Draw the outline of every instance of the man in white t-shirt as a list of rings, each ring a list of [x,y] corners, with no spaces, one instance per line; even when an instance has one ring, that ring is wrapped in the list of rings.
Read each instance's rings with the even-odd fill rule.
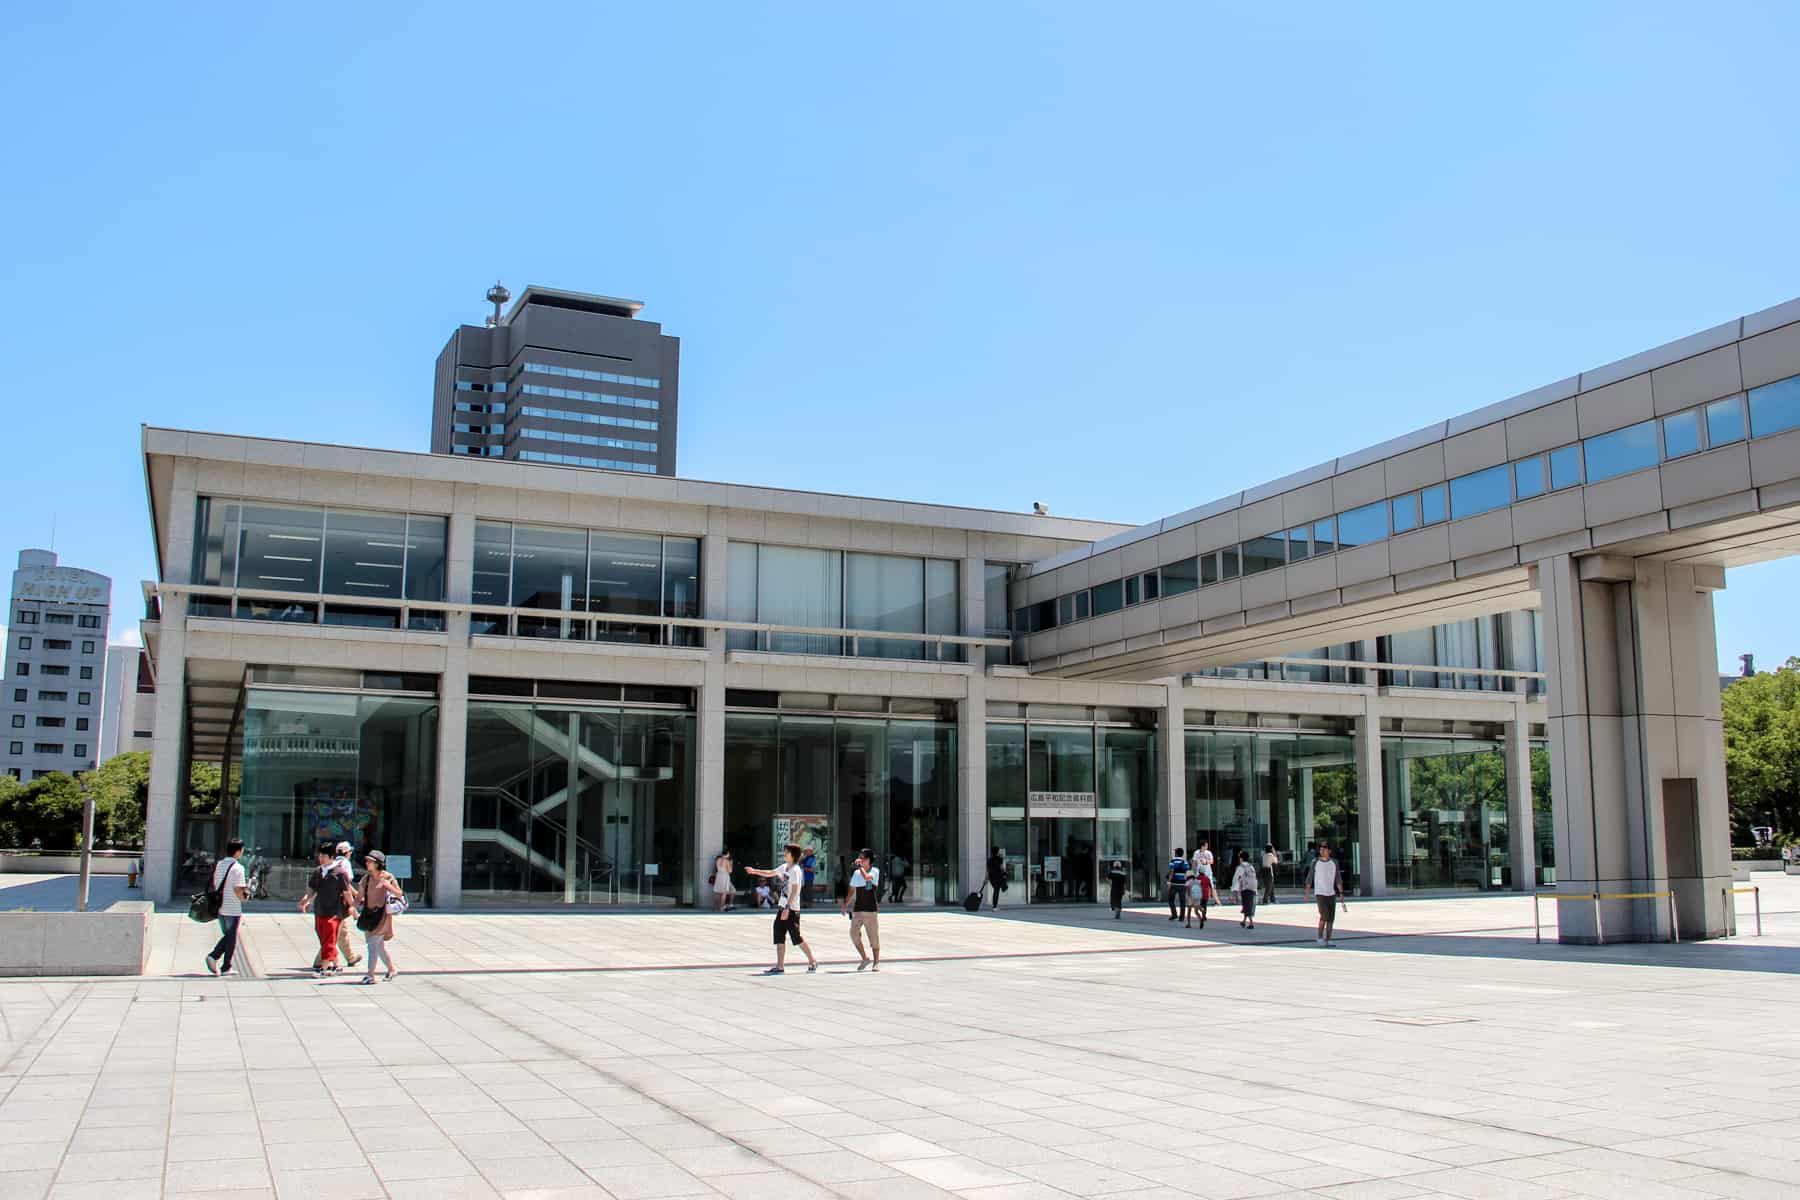
[[[1318,945],[1331,946],[1337,906],[1344,895],[1344,881],[1340,863],[1334,859],[1329,844],[1321,842],[1318,847],[1318,857],[1306,879],[1305,892],[1316,899],[1318,911],[1317,941]]]
[[[215,865],[208,889],[220,893],[219,922],[223,934],[205,961],[206,970],[213,975],[227,975],[231,973],[242,913],[242,902],[250,896],[241,860],[244,848],[242,840],[234,837],[228,841],[225,854]]]
[[[805,875],[801,863],[804,851],[798,844],[788,844],[784,849],[785,862],[782,866],[772,869],[745,867],[751,876],[774,879],[778,891],[777,910],[773,933],[777,962],[764,975],[781,975],[785,973],[785,961],[788,941],[800,947],[808,961],[808,973],[817,972],[817,962],[813,952],[802,936],[800,930],[800,907]]]
[[[859,853],[850,882],[850,890],[843,903],[842,911],[851,918],[851,940],[860,957],[859,972],[871,968],[879,972],[880,950],[878,912],[881,894],[881,870],[875,866],[875,855],[872,849],[865,848]],[[868,936],[868,951],[864,947],[864,933]]]

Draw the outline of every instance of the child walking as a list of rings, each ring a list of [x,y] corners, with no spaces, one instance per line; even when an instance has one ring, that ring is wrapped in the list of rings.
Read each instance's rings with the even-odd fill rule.
[[[1231,886],[1238,895],[1241,907],[1240,927],[1253,929],[1260,882],[1255,869],[1250,863],[1248,851],[1239,849]]]

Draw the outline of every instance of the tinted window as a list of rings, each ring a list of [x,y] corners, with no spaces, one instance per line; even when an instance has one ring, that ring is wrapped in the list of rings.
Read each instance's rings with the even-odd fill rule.
[[[1549,455],[1550,483],[1553,491],[1580,484],[1582,480],[1580,446],[1574,444],[1551,451]]]
[[[1219,551],[1220,572],[1219,579],[1224,580],[1231,580],[1237,578],[1240,573],[1240,553],[1237,547],[1229,547]]]
[[[1313,552],[1315,556],[1331,553],[1337,546],[1335,518],[1328,517],[1314,523],[1312,531],[1313,541]]]
[[[1075,620],[1074,594],[1070,593],[1056,598],[1056,625],[1067,625]]]
[[[1142,596],[1142,578],[1134,576],[1124,580],[1124,603],[1128,606],[1140,603]]]
[[[1287,535],[1288,543],[1288,560],[1292,562],[1302,561],[1308,557],[1310,536],[1308,527],[1301,527],[1289,531]]]
[[[1115,580],[1095,586],[1092,590],[1093,615],[1103,615],[1117,611],[1123,607],[1123,596],[1122,581]]]
[[[1215,552],[1201,556],[1200,560],[1202,585],[1210,585],[1219,581],[1219,555]]]
[[[1585,440],[1583,444],[1587,481],[1592,483],[1655,465],[1658,456],[1656,425],[1655,421],[1647,421],[1626,428]]]
[[[1760,437],[1800,426],[1800,375],[1750,390],[1748,394],[1752,436]]]
[[[365,512],[332,511],[326,517],[323,568],[323,591],[329,594],[398,600],[402,595],[406,533],[405,516]]]
[[[1388,535],[1388,508],[1384,502],[1376,502],[1339,515],[1337,519],[1337,546],[1348,548],[1385,539]]]
[[[1145,573],[1142,577],[1143,585],[1142,596],[1145,602],[1157,600],[1160,594],[1159,572],[1153,571]]]
[[[1513,463],[1515,494],[1518,499],[1524,499],[1542,494],[1546,490],[1545,463],[1543,457],[1534,457]]]
[[[1419,511],[1418,498],[1416,493],[1392,498],[1391,502],[1393,519],[1392,528],[1395,534],[1407,532],[1417,527],[1419,523]]]
[[[1162,591],[1165,596],[1172,596],[1195,590],[1199,582],[1197,571],[1197,560],[1192,557],[1166,564],[1161,569]]]
[[[1663,440],[1665,457],[1674,458],[1698,452],[1700,448],[1700,414],[1697,409],[1667,417],[1663,421]]]
[[[1423,524],[1432,524],[1446,520],[1446,502],[1444,485],[1435,485],[1423,490],[1421,494],[1422,520]]]
[[[1075,593],[1075,614],[1077,621],[1089,618],[1091,614],[1090,607],[1090,594],[1086,591]]]
[[[1506,506],[1512,501],[1508,466],[1500,465],[1454,479],[1449,483],[1451,519],[1461,519]]]
[[[1283,566],[1285,562],[1285,539],[1280,533],[1247,540],[1242,546],[1242,573],[1247,576]]]
[[[1705,410],[1709,445],[1718,446],[1741,440],[1745,437],[1742,397],[1732,397],[1707,405]]]

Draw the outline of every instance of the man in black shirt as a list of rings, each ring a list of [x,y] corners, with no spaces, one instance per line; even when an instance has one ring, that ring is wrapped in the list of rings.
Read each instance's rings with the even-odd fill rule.
[[[880,870],[874,866],[875,856],[873,850],[865,848],[858,855],[850,882],[850,892],[841,909],[851,917],[851,938],[861,960],[858,971],[869,969],[879,971],[880,951],[878,916],[881,889]],[[869,947],[865,952],[863,939],[866,930]]]

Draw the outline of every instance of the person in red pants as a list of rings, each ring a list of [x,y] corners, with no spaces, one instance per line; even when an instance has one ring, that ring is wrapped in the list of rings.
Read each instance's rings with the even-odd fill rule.
[[[311,909],[320,946],[320,965],[315,973],[319,977],[338,973],[342,968],[338,955],[338,938],[343,921],[354,918],[354,904],[351,886],[336,868],[334,848],[329,844],[320,846],[317,852],[318,868],[309,879],[308,886],[298,905],[303,913]]]

